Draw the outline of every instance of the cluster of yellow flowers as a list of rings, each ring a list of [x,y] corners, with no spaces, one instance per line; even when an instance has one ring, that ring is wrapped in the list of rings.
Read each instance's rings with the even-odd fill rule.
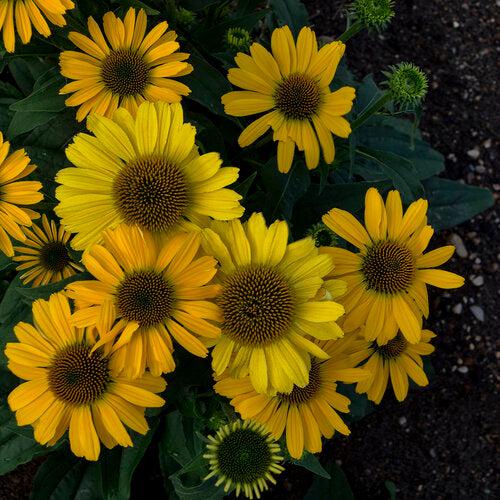
[[[69,38],[82,50],[61,53],[61,74],[72,80],[60,92],[71,94],[67,106],[79,106],[77,120],[87,119],[88,133],[77,134],[65,152],[73,166],[59,170],[56,210],[61,227],[43,217],[43,229],[31,224],[38,214],[22,206],[41,201],[40,182],[19,181],[35,169],[22,149],[8,156],[9,146],[0,135],[0,249],[20,263],[23,280],[36,286],[70,277],[84,268],[72,259],[68,245],[83,252],[82,264],[94,279],[71,282],[64,291],[33,303],[33,325],[23,322],[14,327],[18,342],[6,345],[10,370],[25,381],[7,399],[20,425],[33,425],[38,442],[52,446],[68,430],[73,453],[96,461],[102,444],[107,447],[133,445],[125,426],[143,434],[148,430],[144,409],[163,405],[164,374],[175,371],[174,347],[178,344],[196,357],[211,356],[216,392],[227,397],[244,420],[257,423],[278,440],[284,433],[291,457],[322,450],[322,438],[350,431],[338,413],[349,413],[350,399],[336,391],[338,382],[356,383],[356,389],[378,404],[390,379],[398,400],[406,398],[409,377],[419,385],[427,384],[421,357],[432,352],[432,332],[422,329],[422,318],[429,314],[426,284],[450,289],[462,285],[462,277],[435,268],[450,259],[454,247],[444,247],[423,254],[434,231],[427,223],[427,201],[419,199],[404,212],[398,191],[390,191],[385,202],[373,187],[366,192],[365,226],[345,210],[333,209],[322,218],[325,225],[358,250],[317,246],[311,236],[291,243],[287,222],[277,221],[268,226],[261,213],[248,214],[244,223],[240,196],[228,187],[238,179],[238,168],[224,167],[218,152],[200,154],[195,142],[196,129],[184,120],[181,99],[190,89],[172,78],[193,71],[166,21],[147,31],[147,14],[130,9],[122,21],[110,12],[103,17],[104,33],[91,17],[88,22],[90,37],[72,32]],[[321,147],[327,164],[335,159],[332,133],[346,138],[351,130],[343,116],[350,111],[355,91],[348,86],[332,93],[329,88],[345,46],[335,41],[318,49],[316,37],[308,27],[301,30],[296,42],[287,26],[272,32],[271,53],[258,43],[251,44],[250,55],[239,53],[228,80],[245,90],[227,93],[222,99],[227,113],[236,116],[265,113],[243,131],[238,142],[245,147],[272,128],[281,172],[289,171],[296,147],[304,152],[308,168],[317,167]],[[0,1],[0,18],[7,49],[13,48],[12,5],[16,4],[17,19],[29,18],[42,34],[37,0],[24,2]],[[51,0],[42,11],[55,23],[72,2]],[[17,24],[23,43],[29,39],[25,21]],[[13,247],[9,237],[25,243],[25,247]]]

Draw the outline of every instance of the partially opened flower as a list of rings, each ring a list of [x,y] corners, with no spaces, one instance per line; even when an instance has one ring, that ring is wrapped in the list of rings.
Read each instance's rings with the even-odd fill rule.
[[[11,237],[19,241],[25,241],[26,237],[21,228],[32,225],[32,220],[39,218],[39,214],[24,206],[39,203],[43,198],[43,194],[39,192],[43,185],[37,181],[21,181],[36,169],[35,165],[30,164],[30,160],[24,149],[18,150],[9,155],[10,143],[3,140],[3,135],[0,131],[0,250],[9,257],[13,257],[14,253]]]
[[[409,378],[419,386],[426,386],[429,382],[423,368],[422,356],[428,355],[435,351],[429,341],[436,336],[432,331],[423,329],[420,342],[411,345],[400,332],[386,344],[381,346],[374,342],[367,342],[363,335],[359,335],[356,342],[352,346],[350,350],[353,359],[360,363],[366,361],[361,367],[370,375],[365,379],[360,381],[355,388],[357,393],[367,393],[368,398],[379,405],[390,381],[395,395],[398,401],[402,401],[407,397],[409,386]]]
[[[431,226],[427,224],[427,200],[420,199],[412,203],[404,214],[399,192],[390,190],[385,205],[376,188],[371,188],[366,192],[365,205],[365,229],[355,217],[347,211],[335,208],[323,217],[323,222],[337,234],[359,249],[358,253],[339,248],[324,247],[321,251],[332,256],[335,266],[331,276],[345,280],[348,284],[348,292],[339,300],[346,308],[346,317],[343,327],[348,332],[365,325],[366,340],[377,340],[380,345],[395,337],[399,328],[408,342],[415,344],[421,339],[421,317],[428,317],[429,309],[426,284],[448,289],[463,286],[463,278],[453,273],[434,268],[448,261],[454,252],[454,246],[445,246],[423,254],[434,232]]]
[[[73,320],[78,327],[97,325],[111,317],[114,327],[100,337],[98,345],[112,344],[113,367],[119,373],[131,378],[140,377],[148,367],[154,376],[174,370],[172,337],[192,354],[203,357],[209,352],[198,336],[210,339],[220,336],[220,329],[210,322],[221,318],[216,304],[206,300],[218,295],[219,286],[209,284],[216,272],[216,262],[211,256],[197,257],[200,244],[200,235],[196,233],[182,233],[156,241],[152,235],[137,228],[123,225],[116,229],[103,232],[104,245],[92,245],[82,259],[88,271],[97,279],[70,283],[67,288],[68,295],[78,301],[79,310],[75,312]]]
[[[204,479],[216,476],[216,486],[223,485],[225,493],[234,487],[237,498],[241,493],[249,499],[260,498],[261,493],[268,488],[269,483],[276,484],[274,476],[280,474],[284,469],[280,464],[283,460],[280,447],[269,433],[260,425],[253,422],[243,422],[239,420],[219,428],[215,436],[208,436],[207,453],[202,456],[209,461],[210,472]]]
[[[33,425],[35,439],[42,444],[52,446],[58,442],[68,429],[71,449],[75,455],[96,461],[100,453],[101,443],[108,448],[116,446],[132,446],[132,442],[124,424],[138,433],[145,434],[149,428],[143,412],[148,407],[161,407],[165,401],[156,394],[165,390],[165,381],[160,377],[153,377],[150,373],[131,381],[120,376],[112,368],[114,355],[107,349],[93,350],[95,339],[93,332],[72,327],[70,305],[63,293],[51,295],[50,300],[36,300],[33,305],[33,325],[21,322],[16,325],[14,332],[19,342],[7,344],[5,351],[8,360],[8,367],[16,376],[27,381],[15,388],[8,396],[9,407],[15,412],[18,425]]]
[[[209,229],[203,230],[203,244],[206,252],[215,256],[221,265],[219,275],[222,290],[217,302],[222,312],[222,333],[212,352],[212,366],[218,376],[228,369],[232,377],[239,378],[249,375],[257,392],[291,392],[294,384],[303,387],[309,383],[310,354],[321,358],[328,358],[327,354],[316,344],[308,339],[307,335],[322,339],[340,338],[344,334],[335,321],[344,313],[343,307],[332,301],[319,301],[314,298],[324,283],[323,277],[332,270],[332,261],[328,255],[319,255],[312,239],[308,238],[288,244],[289,231],[286,222],[278,221],[267,227],[262,214],[253,214],[244,225],[239,220],[226,223],[214,222]]]
[[[238,179],[238,168],[224,167],[218,153],[209,153],[199,156],[195,144],[196,129],[191,125],[183,122],[183,112],[180,104],[142,103],[135,119],[123,107],[116,111],[112,120],[101,116],[91,115],[86,125],[94,135],[78,134],[66,152],[68,159],[76,166],[60,170],[55,179],[62,185],[56,189],[56,196],[60,202],[55,210],[67,231],[77,234],[70,244],[80,250],[100,241],[103,229],[116,227],[121,223],[136,224],[148,231],[159,233],[205,224],[207,216],[224,220],[240,217],[244,211],[239,202],[241,198],[235,191],[224,188]]]
[[[309,382],[304,388],[294,386],[290,394],[278,393],[274,395],[258,394],[253,387],[250,378],[236,379],[223,375],[214,387],[216,392],[231,399],[231,404],[244,420],[251,420],[261,423],[278,440],[285,432],[288,451],[293,458],[299,459],[305,450],[311,453],[319,453],[322,448],[321,437],[331,438],[335,431],[347,435],[351,432],[337,412],[348,413],[350,401],[347,397],[337,392],[337,381],[352,383],[366,380],[369,376],[369,372],[356,367],[357,361],[351,358],[348,352],[355,339],[349,338],[317,343],[330,356],[328,360],[313,358],[309,372]]]
[[[50,36],[51,31],[47,21],[57,26],[61,27],[66,25],[66,21],[64,17],[67,11],[72,9],[76,6],[72,0],[0,0],[0,30],[3,31],[3,40],[6,51],[11,53],[15,51],[15,45],[16,41],[15,32],[16,30],[23,44],[29,43],[32,37],[33,28],[40,34],[45,37]]]
[[[291,167],[296,147],[305,153],[306,164],[309,169],[317,168],[321,147],[325,163],[331,164],[336,156],[332,134],[345,138],[349,136],[351,129],[349,122],[343,116],[351,110],[355,92],[353,87],[344,87],[334,92],[330,92],[330,85],[346,46],[337,40],[318,49],[315,33],[308,26],[301,29],[296,44],[288,26],[273,30],[271,42],[272,54],[258,43],[251,44],[250,55],[239,53],[234,60],[238,66],[229,70],[228,79],[234,85],[245,90],[226,93],[222,98],[226,113],[233,116],[244,116],[262,114],[240,134],[239,143],[241,147],[249,146],[272,127],[273,141],[277,141],[278,167],[281,172],[288,172]]]
[[[26,238],[23,246],[14,247],[16,254],[12,260],[19,263],[15,270],[24,271],[20,278],[24,284],[32,283],[33,287],[60,281],[70,277],[84,269],[72,259],[68,248],[70,236],[61,225],[59,228],[53,220],[49,222],[45,214],[42,217],[42,228],[35,224],[30,229],[23,228]]]
[[[171,78],[189,74],[193,70],[192,66],[184,61],[190,56],[186,53],[178,52],[179,45],[175,31],[168,31],[168,23],[164,21],[158,24],[147,33],[147,16],[142,8],[136,16],[135,8],[130,8],[123,21],[111,12],[105,14],[103,19],[104,35],[98,24],[91,16],[88,20],[88,27],[90,38],[78,32],[71,32],[68,37],[81,51],[65,51],[60,54],[61,75],[73,80],[61,89],[60,94],[72,94],[66,101],[66,106],[78,106],[77,119],[81,122],[90,112],[111,117],[118,107],[124,107],[134,115],[142,102],[149,101],[180,102],[182,97],[190,93],[190,89],[184,84]]]

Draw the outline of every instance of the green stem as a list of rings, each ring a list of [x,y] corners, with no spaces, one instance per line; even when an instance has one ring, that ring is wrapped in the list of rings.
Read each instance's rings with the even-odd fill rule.
[[[352,132],[358,128],[370,118],[374,114],[384,107],[392,98],[391,93],[387,91],[381,96],[371,105],[366,108],[357,118],[351,125]]]
[[[347,29],[346,28],[345,32],[337,39],[345,43],[347,41],[363,29],[364,25],[360,20],[356,21]]]

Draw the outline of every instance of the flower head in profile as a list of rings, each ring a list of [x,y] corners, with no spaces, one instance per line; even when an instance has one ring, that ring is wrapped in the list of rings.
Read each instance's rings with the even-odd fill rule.
[[[209,284],[216,273],[216,260],[210,256],[197,257],[200,244],[200,233],[182,233],[155,240],[152,235],[134,226],[121,225],[114,230],[105,231],[103,235],[104,245],[93,245],[84,254],[82,261],[95,280],[73,282],[67,286],[67,294],[78,302],[79,310],[74,313],[73,320],[80,327],[98,325],[107,318],[111,318],[114,327],[100,337],[97,346],[111,344],[114,353],[113,366],[118,373],[130,378],[140,377],[148,367],[154,376],[174,370],[172,337],[182,346],[193,354],[204,358],[209,351],[199,338],[214,339],[220,335],[220,329],[211,322],[221,319],[217,305],[209,301],[219,293],[219,286]]]
[[[192,125],[183,122],[183,112],[180,104],[154,103],[142,103],[135,118],[123,107],[116,111],[112,119],[95,115],[90,116],[86,125],[93,135],[81,133],[76,136],[66,152],[68,159],[76,166],[58,171],[56,179],[61,185],[55,192],[60,203],[55,210],[66,230],[76,235],[70,244],[79,251],[101,241],[102,230],[116,227],[121,223],[136,224],[144,230],[159,233],[205,224],[207,217],[224,220],[240,217],[244,211],[239,202],[241,198],[235,191],[224,188],[238,179],[238,168],[224,167],[218,153],[207,153],[200,156],[195,145],[196,130]]]
[[[231,376],[238,378],[249,376],[257,392],[291,392],[294,384],[304,388],[309,381],[310,355],[323,359],[329,357],[317,344],[307,338],[332,339],[341,337],[343,333],[336,321],[344,312],[344,308],[334,301],[320,301],[315,298],[324,284],[323,277],[332,270],[332,260],[328,255],[319,255],[312,238],[308,238],[288,244],[289,231],[286,222],[278,221],[267,227],[263,215],[254,213],[245,224],[235,220],[228,223],[214,222],[211,227],[203,230],[203,245],[207,253],[211,253],[221,263],[218,278],[222,289],[217,301],[222,313],[221,335],[212,352],[212,366],[217,376],[228,369]]]
[[[31,226],[33,219],[40,218],[38,213],[24,206],[33,205],[43,200],[43,195],[40,191],[42,187],[41,182],[21,180],[26,177],[36,169],[35,165],[30,164],[30,160],[24,149],[18,150],[9,155],[10,145],[8,141],[4,141],[3,135],[0,131],[0,251],[9,257],[14,256],[14,251],[11,238],[24,242],[26,237],[21,227]]]
[[[214,387],[216,392],[231,399],[231,404],[245,421],[250,420],[258,422],[273,435],[274,439],[279,439],[285,433],[288,451],[293,458],[299,459],[305,450],[311,453],[319,453],[322,448],[322,436],[330,439],[336,430],[346,436],[351,432],[337,412],[348,413],[350,401],[347,397],[337,392],[337,381],[352,383],[366,380],[370,376],[368,371],[356,367],[356,361],[350,357],[349,352],[354,341],[352,337],[331,341],[321,341],[317,343],[330,357],[326,359],[313,358],[309,370],[309,383],[303,387],[294,386],[290,393],[278,393],[274,395],[258,394],[253,387],[250,378],[236,379],[223,375]]]
[[[73,81],[61,88],[60,94],[72,94],[66,101],[66,106],[79,106],[77,118],[80,122],[90,113],[112,117],[115,110],[122,106],[134,115],[142,102],[149,101],[180,102],[182,97],[189,94],[190,90],[187,86],[172,78],[192,73],[193,67],[185,61],[190,55],[186,53],[178,52],[177,32],[168,30],[168,23],[163,21],[147,32],[147,17],[143,8],[136,14],[135,8],[130,8],[123,20],[117,17],[111,12],[105,13],[103,20],[104,35],[98,24],[91,16],[88,20],[89,37],[77,32],[71,32],[68,37],[81,51],[63,51],[60,57],[61,74]]]
[[[332,256],[335,266],[331,276],[348,282],[348,293],[340,299],[346,310],[346,318],[343,324],[344,331],[352,331],[364,325],[367,341],[377,340],[378,344],[385,344],[396,336],[398,329],[409,343],[416,344],[421,340],[421,319],[428,316],[429,310],[426,284],[448,289],[459,287],[464,283],[463,278],[453,273],[434,268],[441,265],[450,259],[454,251],[454,246],[445,246],[423,254],[435,230],[427,223],[427,200],[420,199],[412,203],[404,214],[399,191],[390,191],[385,202],[375,188],[369,188],[365,198],[365,227],[349,212],[335,208],[323,217],[323,222],[342,238],[358,248],[357,253],[340,248],[322,248],[322,252]]]
[[[21,322],[13,330],[19,342],[7,344],[5,351],[8,361],[8,367],[16,376],[27,381],[22,383],[8,395],[8,404],[15,413],[18,426],[33,425],[35,439],[41,444],[54,446],[69,429],[69,440],[72,452],[77,456],[96,461],[100,453],[101,443],[108,448],[116,446],[132,446],[132,441],[124,425],[144,435],[149,429],[144,413],[146,407],[161,407],[165,401],[156,394],[165,390],[165,380],[147,373],[140,378],[129,380],[118,375],[112,368],[114,355],[106,348],[93,350],[96,341],[94,331],[72,327],[70,305],[63,293],[51,295],[50,300],[36,300],[33,305],[33,325]],[[106,329],[111,326],[108,320],[100,325]]]
[[[260,498],[261,493],[269,488],[269,483],[276,484],[275,476],[285,470],[280,464],[283,460],[280,447],[271,435],[259,424],[252,422],[243,422],[239,420],[223,426],[218,430],[215,436],[208,436],[207,452],[203,456],[210,464],[210,473],[206,476],[205,480],[215,476],[217,479],[216,486],[223,485],[226,493],[233,487],[238,498],[241,492],[248,499]]]
[[[411,345],[400,332],[384,345],[379,345],[375,342],[367,342],[363,335],[348,334],[356,338],[350,349],[351,356],[359,363],[365,362],[362,367],[369,375],[366,379],[359,381],[356,387],[356,393],[366,393],[369,399],[379,404],[383,397],[390,381],[395,395],[398,401],[402,401],[407,397],[410,379],[420,387],[427,386],[429,382],[423,368],[422,356],[428,355],[435,351],[430,342],[436,335],[429,330],[423,329],[420,342]]]
[[[14,247],[16,254],[12,260],[19,263],[15,270],[23,272],[21,279],[24,284],[31,283],[33,287],[54,283],[70,277],[83,270],[82,266],[72,260],[68,246],[70,234],[66,232],[62,226],[58,227],[54,221],[49,221],[44,213],[42,217],[42,228],[35,224],[30,229],[23,228],[26,238],[22,246]]]
[[[330,164],[334,161],[335,151],[332,134],[345,138],[349,136],[351,130],[349,122],[343,116],[351,110],[355,92],[353,87],[344,87],[334,92],[330,92],[330,85],[346,46],[338,41],[327,44],[319,50],[315,33],[308,27],[302,28],[295,43],[289,26],[273,30],[271,42],[271,53],[258,43],[253,43],[250,48],[250,56],[239,52],[234,59],[238,67],[229,70],[228,79],[234,85],[243,89],[225,94],[222,98],[226,113],[233,116],[244,116],[263,114],[243,130],[239,138],[241,148],[250,145],[272,128],[274,141],[278,141],[277,152],[279,172],[288,172],[291,167],[296,147],[305,153],[306,164],[309,169],[317,168],[321,147],[325,162]]]
[[[32,37],[33,28],[41,35],[45,37],[50,36],[51,32],[48,22],[60,27],[67,25],[64,16],[68,10],[72,10],[75,6],[74,2],[70,0],[2,0],[0,3],[0,29],[3,33],[3,41],[5,49],[12,54],[15,50],[16,39],[15,32],[16,30],[23,44],[29,43]]]

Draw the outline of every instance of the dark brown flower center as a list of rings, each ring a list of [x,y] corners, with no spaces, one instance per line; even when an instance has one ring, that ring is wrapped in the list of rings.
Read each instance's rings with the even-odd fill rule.
[[[308,119],[317,112],[319,106],[321,101],[321,96],[318,85],[314,80],[303,74],[293,74],[284,78],[275,91],[274,98],[276,107],[287,119],[303,120]]]
[[[93,402],[105,393],[109,380],[108,359],[104,357],[97,351],[90,355],[91,347],[84,344],[77,344],[65,348],[57,354],[49,371],[48,379],[51,391],[62,401],[76,405],[85,405]]]
[[[280,401],[298,405],[305,403],[313,398],[317,393],[321,386],[320,365],[314,358],[311,362],[311,366],[309,374],[309,383],[303,388],[295,386],[290,394],[278,393],[277,396]]]
[[[172,285],[166,281],[162,275],[152,271],[145,271],[143,272],[135,272],[126,276],[117,289],[116,296],[117,306],[121,316],[130,321],[136,321],[142,326],[150,326],[164,322],[170,316],[174,303],[174,290]]]
[[[262,266],[258,267],[252,267],[236,272],[225,281],[219,303],[224,315],[223,330],[229,337],[242,344],[259,346],[273,342],[285,334],[291,325],[294,307],[294,300],[288,284],[281,274],[272,267]]]
[[[151,157],[133,161],[126,165],[116,178],[114,188],[116,202],[126,222],[130,224],[137,224],[146,229],[157,232],[167,230],[179,223],[189,203],[187,183],[181,171],[175,166],[160,158]]]
[[[389,241],[374,243],[368,250],[362,264],[362,272],[368,288],[380,293],[393,294],[407,290],[413,282],[416,270],[415,262],[411,251],[403,245]]]
[[[41,266],[45,269],[54,272],[61,272],[68,266],[71,260],[68,250],[65,244],[58,241],[45,243],[41,248],[39,257]]]
[[[104,60],[102,65],[101,74],[102,79],[106,87],[113,93],[122,97],[140,95],[144,91],[149,79],[149,68],[147,64],[140,55],[129,50],[123,50],[112,51]]]
[[[401,355],[406,349],[408,345],[407,341],[401,333],[398,333],[396,337],[390,340],[387,344],[380,346],[374,341],[373,346],[380,355],[387,359],[395,358]]]

